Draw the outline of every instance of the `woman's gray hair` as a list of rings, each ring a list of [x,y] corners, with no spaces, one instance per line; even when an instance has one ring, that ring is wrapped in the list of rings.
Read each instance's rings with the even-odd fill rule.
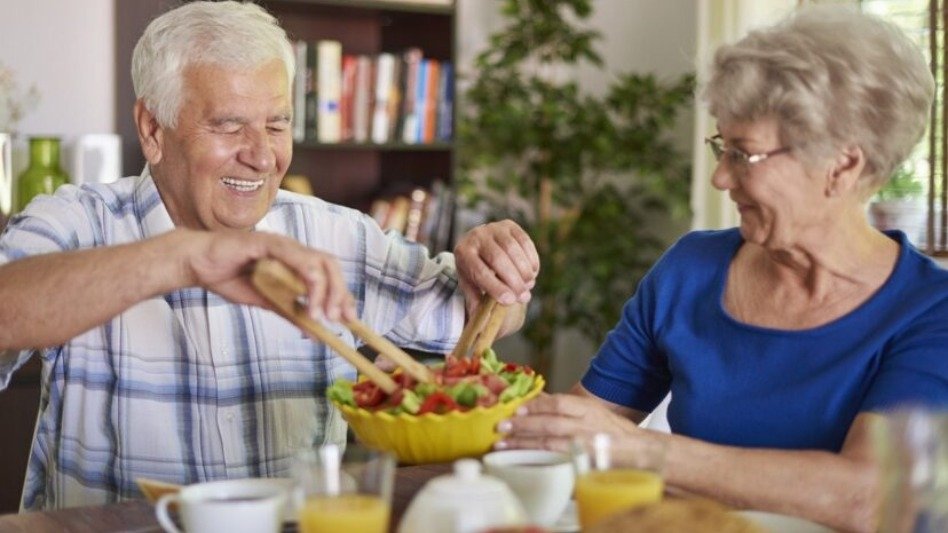
[[[195,1],[171,10],[156,18],[148,25],[133,52],[131,74],[136,97],[141,99],[163,127],[175,128],[183,94],[183,72],[187,66],[201,63],[245,69],[279,58],[286,66],[288,81],[291,85],[295,70],[295,62],[291,44],[276,18],[261,7],[249,2],[225,1]]]
[[[846,146],[855,144],[863,150],[867,163],[862,177],[864,194],[868,196],[882,185],[916,145],[925,131],[935,90],[934,80],[921,52],[904,33],[891,23],[848,7],[836,5],[804,8],[774,26],[754,31],[736,43],[720,47],[715,54],[709,81],[704,92],[711,114],[720,122],[742,122],[774,117],[779,123],[781,142],[813,160],[832,155]]]

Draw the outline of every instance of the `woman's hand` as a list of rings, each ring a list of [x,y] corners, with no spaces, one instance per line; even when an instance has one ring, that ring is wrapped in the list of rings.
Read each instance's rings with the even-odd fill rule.
[[[597,433],[607,433],[622,437],[635,437],[646,432],[638,427],[633,421],[615,412],[600,400],[594,398],[572,394],[544,394],[520,407],[513,418],[500,422],[497,430],[505,436],[494,447],[498,449],[517,448],[546,449],[564,452],[569,452],[571,442],[575,437],[590,436]]]

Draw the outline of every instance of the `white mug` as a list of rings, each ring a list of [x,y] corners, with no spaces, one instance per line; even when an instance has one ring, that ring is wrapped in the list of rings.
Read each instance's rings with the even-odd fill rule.
[[[196,484],[185,487],[175,494],[165,494],[156,503],[155,514],[163,529],[169,533],[181,533],[170,516],[168,510],[170,504],[176,504],[181,523],[186,533],[272,533],[280,531],[286,511],[288,485],[282,480],[256,479],[216,481]]]
[[[487,473],[505,482],[517,496],[532,521],[544,527],[551,527],[565,511],[572,495],[574,483],[574,471],[569,454],[543,450],[507,450],[488,453],[482,459]]]
[[[121,137],[115,134],[87,134],[79,137],[73,146],[70,173],[72,182],[77,185],[85,183],[110,183],[116,181],[121,175]]]

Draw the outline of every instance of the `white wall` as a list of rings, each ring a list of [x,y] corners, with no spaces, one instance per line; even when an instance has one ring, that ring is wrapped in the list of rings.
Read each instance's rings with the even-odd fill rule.
[[[19,129],[22,134],[50,134],[72,136],[84,133],[114,133],[114,59],[113,0],[4,0],[0,22],[0,62],[14,70],[21,88],[35,83],[41,94],[39,105],[20,123]]]

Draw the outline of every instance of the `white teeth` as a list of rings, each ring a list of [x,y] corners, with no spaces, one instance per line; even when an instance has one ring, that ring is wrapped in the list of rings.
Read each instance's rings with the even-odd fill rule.
[[[224,177],[220,179],[225,185],[240,192],[252,192],[258,189],[263,185],[265,180],[245,180],[229,177]]]

